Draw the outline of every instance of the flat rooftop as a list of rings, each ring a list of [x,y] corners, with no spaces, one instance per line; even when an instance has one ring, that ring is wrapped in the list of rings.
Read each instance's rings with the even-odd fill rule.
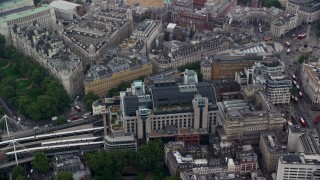
[[[0,6],[0,10],[3,9],[10,8],[10,7],[26,3],[30,1],[34,1],[32,0],[1,0]]]
[[[2,23],[14,20],[23,18],[25,17],[34,15],[48,10],[52,8],[51,7],[47,5],[44,6],[30,10],[13,14],[6,16],[1,17],[0,19],[0,23]]]

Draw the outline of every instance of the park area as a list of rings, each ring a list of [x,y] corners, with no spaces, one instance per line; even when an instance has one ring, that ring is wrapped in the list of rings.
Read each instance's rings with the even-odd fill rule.
[[[38,90],[35,88],[33,88],[33,85],[30,80],[21,74],[9,61],[4,59],[0,59],[0,73],[2,77],[5,77],[9,79],[15,79],[15,82],[16,92],[18,96],[27,96],[32,99],[34,99],[36,98],[38,94]]]

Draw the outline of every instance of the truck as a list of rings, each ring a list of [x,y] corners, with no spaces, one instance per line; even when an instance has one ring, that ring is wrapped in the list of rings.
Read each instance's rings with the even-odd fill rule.
[[[81,108],[77,105],[76,104],[75,109],[79,112],[81,112]]]

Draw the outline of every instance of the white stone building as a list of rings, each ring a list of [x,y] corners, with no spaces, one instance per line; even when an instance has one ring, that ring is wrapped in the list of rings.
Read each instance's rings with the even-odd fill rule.
[[[81,62],[79,58],[70,52],[70,49],[66,47],[59,35],[50,30],[44,28],[40,28],[36,23],[32,26],[19,28],[14,32],[12,34],[13,45],[20,51],[24,54],[31,57],[32,59],[36,61],[42,66],[47,69],[50,73],[60,81],[64,88],[71,97],[73,97],[80,93],[83,89],[83,70]]]
[[[19,27],[29,26],[32,24],[37,23],[41,28],[44,27],[48,29],[48,30],[57,28],[56,23],[56,18],[55,13],[53,8],[47,5],[44,5],[44,6],[37,8],[13,14],[6,16],[0,17],[0,33],[4,35],[8,43],[8,44],[12,43],[11,35],[14,28]]]
[[[277,167],[276,180],[290,180],[294,179],[305,180],[303,179],[319,180],[320,178],[320,155],[316,155],[294,154],[287,154],[289,155],[284,155],[280,156],[278,162]]]
[[[292,14],[297,14],[299,19],[300,20],[306,23],[312,23],[320,19],[320,1],[316,0],[288,0],[288,3],[286,7],[286,12]]]
[[[7,15],[11,13],[16,13],[15,10],[22,10],[28,8],[34,7],[34,0],[2,0],[0,3],[0,16],[5,15]]]
[[[320,103],[320,63],[316,62],[312,62],[314,63],[303,64],[302,66],[301,73],[301,78],[302,86],[304,90],[307,94],[311,100],[313,104],[319,105]]]
[[[298,23],[298,16],[294,14],[286,14],[284,15],[279,17],[275,19],[271,22],[271,26],[270,30],[272,35],[277,37],[281,37],[285,35],[284,34],[297,27]]]

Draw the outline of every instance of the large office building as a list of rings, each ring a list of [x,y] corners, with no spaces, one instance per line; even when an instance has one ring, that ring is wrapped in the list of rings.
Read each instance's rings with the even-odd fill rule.
[[[131,37],[131,38],[136,39],[138,39],[144,42],[144,45],[142,53],[146,53],[152,50],[156,45],[156,39],[162,31],[162,25],[161,21],[157,20],[145,20],[139,24],[138,28],[133,31]]]
[[[55,1],[51,2],[49,6],[53,7],[55,11],[56,15],[56,17],[58,20],[62,20],[71,21],[75,19],[80,17],[79,11],[82,11],[82,5],[81,5],[74,3],[62,0],[57,0]]]
[[[134,81],[131,87],[125,91],[120,93],[120,105],[117,107],[120,113],[111,114],[109,110],[116,106],[104,105],[97,105],[93,104],[93,113],[100,114],[106,113],[107,119],[113,119],[113,122],[121,122],[121,127],[126,135],[132,135],[143,141],[154,138],[162,138],[183,141],[187,143],[197,144],[203,141],[207,141],[207,137],[208,133],[215,133],[216,128],[218,121],[216,116],[217,112],[215,89],[212,84],[206,83],[196,83],[195,73],[185,73],[184,76],[194,76],[187,78],[188,83],[179,85],[174,81],[163,81],[153,84],[150,88],[146,88],[142,81]]]
[[[130,82],[137,79],[150,75],[152,72],[152,65],[148,58],[144,56],[137,54],[129,54],[127,55],[116,52],[112,53],[111,51],[103,58],[101,60],[98,64],[91,66],[86,75],[84,81],[85,92],[87,93],[91,91],[100,96],[101,97],[105,97],[110,89],[117,87],[121,82]]]
[[[2,0],[0,3],[0,17],[19,12],[29,9],[33,8],[34,6],[34,1],[32,0]]]
[[[228,39],[224,37],[214,36],[208,36],[208,37],[192,41],[189,43],[175,40],[168,42],[163,43],[163,47],[160,51],[163,53],[149,53],[149,56],[152,61],[157,69],[161,71],[172,68],[176,68],[187,64],[201,61],[203,58],[203,56],[209,56],[213,55],[218,52],[228,49],[230,47],[230,43]]]
[[[115,10],[111,10],[107,11],[101,7],[94,8],[94,2],[91,5],[90,11],[84,16],[70,24],[63,29],[61,29],[61,34],[63,37],[65,42],[69,45],[71,49],[76,55],[80,57],[84,66],[90,65],[95,63],[99,61],[107,51],[110,47],[117,47],[124,40],[129,37],[132,31],[132,14],[130,10],[121,9]]]
[[[259,146],[260,152],[262,156],[264,164],[265,164],[268,171],[274,172],[278,169],[277,168],[278,159],[280,155],[284,155],[287,153],[287,149],[285,145],[286,141],[280,141],[283,140],[283,139],[280,134],[276,134],[279,132],[273,131],[266,131],[261,133]]]
[[[201,63],[201,71],[203,75],[204,79],[211,79],[215,80],[222,79],[234,79],[235,73],[242,70],[242,69],[251,67],[255,62],[259,61],[263,61],[267,56],[271,56],[275,50],[270,44],[260,43],[251,43],[234,50],[228,50],[215,54],[216,55],[206,57]]]
[[[267,58],[263,61],[255,62],[253,66],[249,68],[246,68],[242,71],[236,72],[235,77],[236,82],[243,86],[250,84],[259,85],[263,86],[267,96],[273,104],[289,104],[290,100],[292,84],[291,80],[286,73],[284,63],[277,58],[273,57],[271,58]]]
[[[296,179],[303,180],[307,179],[312,180],[319,180],[320,178],[320,156],[319,154],[315,155],[295,154],[286,154],[288,155],[284,155],[280,156],[278,161],[277,168],[276,180],[289,180]]]
[[[319,141],[318,136],[315,134],[309,131],[308,129],[302,128],[299,126],[289,126],[288,140],[287,142],[288,152],[292,153],[296,152],[299,153],[303,153],[309,155],[320,154],[320,150],[317,141]]]
[[[312,23],[320,19],[320,1],[316,0],[288,0],[288,2],[286,8],[286,12],[292,14],[298,14],[298,18],[302,21],[306,23]]]
[[[5,16],[0,17],[0,33],[4,35],[9,45],[10,44],[12,43],[12,34],[13,30],[17,27],[21,27],[28,26],[32,24],[36,23],[42,28],[47,28],[48,30],[57,28],[56,22],[56,18],[55,13],[53,8],[47,5],[38,8],[30,9],[25,11],[19,12]]]
[[[12,38],[14,47],[24,54],[30,57],[37,62],[46,69],[55,77],[59,80],[67,92],[73,98],[83,90],[83,70],[81,62],[79,58],[71,52],[69,48],[65,45],[62,38],[60,38],[58,34],[52,30],[49,30],[45,28],[40,28],[38,24],[32,24],[25,27],[19,27],[14,30],[12,34]]]
[[[298,16],[295,14],[285,14],[285,15],[278,17],[271,22],[271,26],[270,30],[272,35],[278,37],[283,37],[285,34],[286,33],[293,29],[297,27],[298,23]]]
[[[302,85],[305,91],[311,100],[313,104],[319,105],[320,103],[320,75],[319,77],[320,71],[320,64],[317,62],[311,62],[302,65],[301,74],[301,79]]]
[[[218,102],[219,113],[218,114],[221,126],[218,131],[221,138],[227,141],[234,141],[238,140],[242,142],[259,143],[261,131],[272,130],[282,130],[285,120],[275,106],[269,101],[267,97],[262,91],[253,88],[247,87],[244,90],[245,100],[235,100]]]

